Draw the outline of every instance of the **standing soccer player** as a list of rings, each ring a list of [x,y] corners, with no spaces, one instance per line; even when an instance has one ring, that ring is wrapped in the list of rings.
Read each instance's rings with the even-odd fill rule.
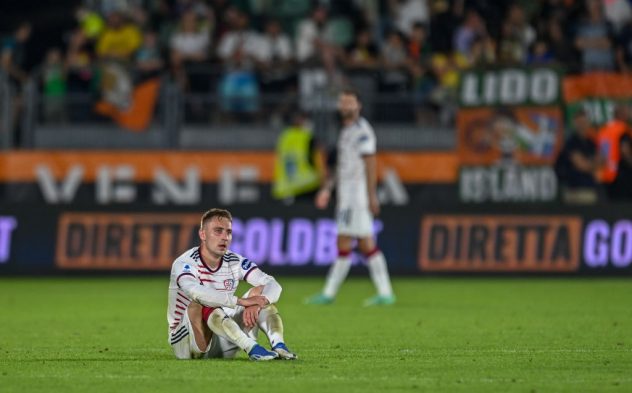
[[[328,304],[333,302],[340,286],[348,274],[351,264],[350,257],[354,239],[358,240],[359,249],[365,255],[370,274],[378,293],[365,301],[365,305],[391,305],[395,301],[384,256],[377,246],[373,238],[373,216],[379,214],[380,207],[377,197],[376,140],[374,132],[367,120],[360,116],[361,104],[357,93],[351,90],[345,90],[339,96],[338,107],[343,127],[339,136],[337,147],[337,166],[336,170],[337,200],[336,209],[338,257],[330,268],[323,291],[306,300],[311,304]],[[335,180],[330,178],[325,183],[316,196],[316,206],[320,209],[327,208]]]
[[[202,215],[199,233],[201,245],[185,252],[174,261],[171,272],[168,302],[169,343],[178,359],[206,358],[233,358],[240,349],[244,350],[252,360],[297,359],[296,355],[287,348],[283,335],[283,323],[274,304],[278,301],[282,288],[273,277],[264,273],[252,262],[228,249],[232,239],[232,216],[226,209],[211,209]],[[241,279],[254,286],[240,299],[234,294]],[[268,336],[272,351],[265,349],[256,342],[259,328]]]

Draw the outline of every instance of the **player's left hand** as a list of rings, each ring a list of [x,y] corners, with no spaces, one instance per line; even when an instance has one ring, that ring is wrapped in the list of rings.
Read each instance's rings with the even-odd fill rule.
[[[258,315],[261,309],[261,307],[257,305],[253,305],[255,306],[250,306],[245,308],[243,314],[243,319],[245,327],[250,328],[254,327],[257,323]]]

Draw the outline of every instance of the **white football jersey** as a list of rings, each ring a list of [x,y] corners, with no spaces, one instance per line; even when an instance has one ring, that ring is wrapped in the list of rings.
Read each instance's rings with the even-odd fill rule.
[[[342,129],[341,133],[338,140],[337,171],[337,191],[338,209],[351,208],[351,207],[362,208],[368,207],[368,197],[365,165],[363,160],[363,156],[376,154],[376,137],[373,129],[366,119],[360,117],[356,122]]]
[[[240,255],[230,251],[226,252],[216,270],[211,270],[200,256],[200,247],[194,247],[176,258],[172,266],[168,297],[168,309],[167,318],[170,330],[178,326],[190,302],[194,300],[208,306],[212,304],[235,308],[237,300],[234,293],[242,279],[254,286],[266,285],[271,282],[277,283],[274,278],[262,272],[254,263]],[[269,290],[275,293],[267,294],[265,288],[263,294],[267,296],[271,303],[275,302],[280,294],[280,286],[272,285]],[[191,281],[195,281],[194,286]]]

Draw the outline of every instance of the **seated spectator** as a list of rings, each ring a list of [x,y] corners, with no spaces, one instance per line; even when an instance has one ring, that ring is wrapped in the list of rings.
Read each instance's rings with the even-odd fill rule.
[[[580,204],[595,203],[598,198],[598,184],[596,180],[596,174],[599,163],[596,144],[592,132],[590,120],[585,110],[581,109],[574,113],[573,120],[574,128],[559,154],[555,164],[555,169],[560,187],[562,200],[566,203],[576,203]]]
[[[586,0],[587,12],[587,17],[579,24],[575,38],[575,45],[581,53],[581,62],[583,71],[595,71],[599,70],[606,71],[614,70],[614,48],[613,31],[611,26],[604,17],[601,2],[598,0]]]
[[[524,10],[519,4],[513,4],[510,8],[502,28],[499,46],[499,61],[504,64],[524,64],[527,59],[529,47],[533,44],[536,38],[536,33],[534,28],[527,23]]]
[[[361,71],[374,70],[379,65],[378,50],[376,44],[372,41],[371,32],[368,30],[364,29],[357,32],[355,41],[352,45],[348,47],[344,56],[344,64],[349,71]]]
[[[469,58],[466,59],[470,67],[487,67],[496,64],[496,44],[490,36],[479,36],[474,41],[471,48]]]
[[[66,81],[66,68],[64,64],[61,51],[57,48],[48,50],[42,70],[43,86],[43,116],[45,121],[50,122],[61,122],[65,120],[65,97],[67,88]]]
[[[259,40],[257,33],[250,29],[249,19],[246,14],[239,12],[236,16],[231,30],[224,34],[219,43],[217,53],[224,66],[224,73],[220,82],[220,104],[223,111],[233,113],[248,113],[252,114],[258,111],[259,88],[255,73],[255,62],[257,54],[257,47]]]
[[[426,0],[388,0],[388,1],[395,28],[407,36],[410,36],[415,25],[420,23],[428,26],[430,19],[430,13],[427,2]]]
[[[174,74],[183,89],[188,89],[197,86],[207,91],[209,87],[208,83],[192,83],[191,78],[195,78],[195,66],[205,63],[209,59],[210,33],[205,26],[201,24],[195,11],[190,10],[183,13],[180,19],[179,26],[172,36],[169,45],[171,62]]]

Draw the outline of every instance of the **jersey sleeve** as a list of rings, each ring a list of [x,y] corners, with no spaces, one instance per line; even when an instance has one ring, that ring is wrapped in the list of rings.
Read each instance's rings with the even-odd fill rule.
[[[376,138],[374,133],[372,129],[367,124],[367,127],[362,129],[362,131],[358,136],[356,142],[358,150],[361,155],[372,155],[376,153]]]
[[[282,290],[281,286],[278,283],[275,278],[261,271],[255,263],[244,257],[241,261],[241,267],[242,279],[244,280],[253,286],[264,286],[262,293],[268,300],[270,304],[275,303],[279,300]]]
[[[195,270],[192,265],[182,260],[174,266],[174,273],[176,276],[176,284],[187,297],[207,307],[220,307],[222,306],[232,308],[236,307],[238,298],[231,293],[217,291],[215,289],[203,286],[199,280]]]

